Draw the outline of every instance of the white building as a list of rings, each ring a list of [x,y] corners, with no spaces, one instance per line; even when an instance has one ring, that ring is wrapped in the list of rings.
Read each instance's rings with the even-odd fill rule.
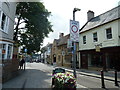
[[[0,61],[1,59],[3,60],[8,59],[12,59],[13,47],[13,42],[14,44],[13,38],[14,24],[15,15],[16,7],[16,3],[14,2],[0,2]]]
[[[95,68],[100,69],[102,68],[106,70],[107,69],[111,69],[116,68],[118,70],[119,67],[120,69],[120,4],[119,6],[112,9],[98,16],[94,17],[94,12],[92,11],[88,11],[88,20],[86,24],[81,28],[80,33],[79,50],[81,58],[80,61],[81,68],[87,68],[87,69],[91,68]]]

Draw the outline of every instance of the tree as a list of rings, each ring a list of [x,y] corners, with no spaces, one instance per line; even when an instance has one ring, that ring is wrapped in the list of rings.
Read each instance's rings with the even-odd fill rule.
[[[17,2],[16,17],[17,19],[16,24],[14,30],[14,38],[13,38],[16,43],[18,43],[25,48],[29,49],[28,50],[29,55],[32,52],[38,52],[40,50],[40,46],[42,45],[44,37],[48,37],[49,32],[54,31],[52,30],[52,26],[51,24],[48,20],[48,16],[49,17],[51,13],[49,12],[48,11],[43,4],[44,3],[38,2],[19,2],[18,4]],[[24,26],[22,25],[24,22]]]

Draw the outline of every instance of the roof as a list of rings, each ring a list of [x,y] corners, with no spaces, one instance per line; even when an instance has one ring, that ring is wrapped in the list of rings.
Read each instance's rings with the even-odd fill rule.
[[[52,47],[53,44],[49,43],[45,46],[48,47]]]
[[[70,38],[70,34],[69,34],[65,36],[63,36],[63,37],[59,39],[58,46],[62,45],[67,44],[68,39]]]
[[[58,44],[59,40],[60,39],[54,39],[53,43],[54,43]]]
[[[91,29],[94,28],[95,28],[102,25],[115,20],[120,19],[120,5],[102,14],[91,19],[80,29],[80,33]]]

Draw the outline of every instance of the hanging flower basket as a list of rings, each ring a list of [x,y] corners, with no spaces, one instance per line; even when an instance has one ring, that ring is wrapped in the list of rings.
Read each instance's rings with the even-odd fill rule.
[[[73,74],[66,72],[68,73],[57,73],[53,75],[54,80],[53,78],[54,81],[54,85],[55,87],[53,88],[62,88],[60,89],[64,88],[68,88],[74,90],[76,89],[76,80],[73,75]]]

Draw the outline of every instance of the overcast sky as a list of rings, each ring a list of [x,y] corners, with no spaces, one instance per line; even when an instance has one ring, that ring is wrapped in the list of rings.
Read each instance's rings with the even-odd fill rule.
[[[52,29],[55,31],[51,33],[50,33],[48,38],[45,38],[44,41],[43,46],[47,45],[49,43],[47,42],[52,43],[54,39],[58,39],[59,37],[59,33],[64,33],[64,35],[70,34],[69,33],[69,21],[73,19],[73,10],[76,6],[76,8],[80,8],[82,10],[75,13],[75,20],[78,21],[79,21],[80,25],[79,24],[80,28],[86,23],[87,19],[87,11],[90,10],[94,11],[95,15],[96,16],[97,16],[117,6],[119,1],[120,1],[120,0],[42,0],[43,4],[44,4],[46,9],[48,9],[48,11],[50,11],[52,15],[49,18],[49,20],[53,26]]]

